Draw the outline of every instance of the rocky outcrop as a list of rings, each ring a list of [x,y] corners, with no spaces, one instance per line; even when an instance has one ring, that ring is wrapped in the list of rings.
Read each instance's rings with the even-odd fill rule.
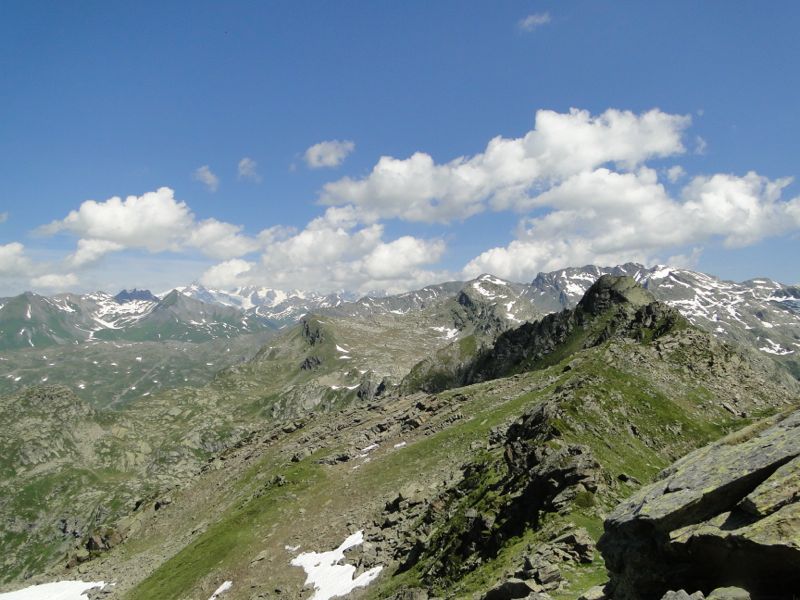
[[[555,424],[562,415],[556,402],[545,402],[527,412],[508,428],[501,440],[505,473],[501,463],[472,462],[464,465],[462,478],[428,505],[421,517],[425,541],[407,555],[402,570],[423,563],[421,570],[427,574],[426,583],[444,585],[494,558],[508,540],[520,535],[528,528],[538,529],[545,513],[568,512],[576,503],[593,504],[596,491],[604,485],[600,466],[588,446],[566,443]],[[593,542],[585,531],[578,530],[558,534],[524,558],[513,575],[530,588],[527,593],[548,591],[558,588],[562,578],[558,565],[565,560],[576,563],[591,561]],[[515,585],[500,587],[488,597],[502,597],[510,589],[523,589]],[[408,523],[417,523],[421,520],[415,515]]]
[[[321,323],[317,320],[313,318],[305,318],[301,321],[302,333],[302,338],[311,346],[319,345],[325,338],[324,332]]]
[[[605,532],[599,543],[611,577],[610,588],[616,600],[661,596],[670,590],[700,591],[707,595],[717,588],[729,586],[741,587],[757,598],[794,598],[800,589],[800,409],[790,414],[778,416],[731,435],[714,444],[689,454],[662,473],[657,482],[641,490],[616,508],[605,522]]]
[[[658,302],[632,278],[604,275],[594,283],[575,309],[548,315],[539,321],[524,324],[499,336],[493,347],[481,352],[461,376],[461,384],[484,381],[557,362],[570,353],[602,344],[612,338],[627,338],[649,342],[688,324],[678,311]]]

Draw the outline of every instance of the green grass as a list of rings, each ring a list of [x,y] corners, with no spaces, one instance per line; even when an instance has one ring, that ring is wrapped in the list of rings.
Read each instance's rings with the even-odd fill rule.
[[[282,486],[269,484],[258,494],[226,511],[222,516],[194,541],[163,564],[126,596],[126,600],[176,600],[184,598],[197,588],[202,579],[215,571],[234,565],[245,557],[254,555],[267,525],[281,518],[281,508],[293,500],[293,496],[321,483],[324,478],[324,470],[310,458],[287,466],[282,472],[288,483]],[[253,477],[252,470],[248,478]]]

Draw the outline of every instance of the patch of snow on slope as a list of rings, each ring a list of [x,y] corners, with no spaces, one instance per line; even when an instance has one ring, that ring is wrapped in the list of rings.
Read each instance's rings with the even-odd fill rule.
[[[233,582],[231,581],[226,581],[219,586],[209,599],[210,600],[217,600],[217,598],[232,588]]]
[[[475,290],[482,295],[491,300],[496,299],[497,296],[488,290],[487,290],[480,285],[480,281],[477,281],[472,284],[472,286]]]
[[[478,278],[482,281],[485,281],[494,285],[503,286],[507,285],[507,282],[491,275],[486,274]]]
[[[450,340],[455,338],[458,334],[458,329],[450,329],[446,327],[442,326],[437,326],[435,327],[431,327],[430,329],[444,334],[445,335],[441,338],[445,340]]]
[[[588,288],[578,284],[572,282],[568,282],[566,286],[566,291],[569,295],[578,296],[583,296]]]
[[[648,276],[647,279],[652,280],[657,280],[665,278],[669,276],[672,271],[672,268],[662,265],[658,265],[655,271]]]
[[[764,340],[769,346],[760,347],[759,349],[764,352],[775,355],[783,356],[793,354],[794,352],[793,350],[789,350],[784,348],[780,345],[773,341],[768,338]]]
[[[0,600],[86,600],[85,592],[94,588],[104,588],[106,584],[102,581],[98,582],[68,581],[61,581],[50,583],[31,586],[17,591],[5,593],[0,593]]]
[[[339,564],[345,557],[345,551],[364,542],[363,531],[359,531],[349,536],[336,550],[321,553],[313,552],[305,552],[292,559],[291,565],[303,568],[307,574],[306,585],[313,585],[315,592],[309,600],[326,600],[347,595],[354,589],[367,586],[375,579],[382,570],[382,566],[375,567],[354,578],[356,566],[347,564]]]

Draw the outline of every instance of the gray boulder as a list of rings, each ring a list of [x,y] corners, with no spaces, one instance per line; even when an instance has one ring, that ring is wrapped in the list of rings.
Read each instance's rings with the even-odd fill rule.
[[[486,593],[481,600],[511,600],[523,598],[527,598],[531,594],[540,592],[541,588],[534,582],[515,578],[510,578],[500,583]]]
[[[800,409],[788,415],[780,415],[733,434],[716,443],[689,454],[662,473],[657,482],[642,489],[617,507],[605,522],[605,532],[598,544],[610,574],[610,589],[615,600],[662,596],[668,590],[685,589],[709,591],[726,586],[740,586],[758,597],[790,598],[800,590],[800,504],[797,484],[800,462],[800,414]]]
[[[707,600],[750,600],[751,597],[748,591],[738,587],[726,587],[722,588],[717,588],[710,593]]]

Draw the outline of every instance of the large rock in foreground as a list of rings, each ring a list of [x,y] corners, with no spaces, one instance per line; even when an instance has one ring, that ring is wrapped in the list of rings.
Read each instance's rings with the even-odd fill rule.
[[[668,590],[682,589],[707,593],[720,586],[738,586],[749,590],[754,598],[794,598],[800,590],[800,409],[790,414],[774,417],[688,455],[663,472],[657,482],[641,490],[614,510],[605,523],[605,532],[599,543],[611,576],[610,589],[615,600],[639,598],[659,598]]]

